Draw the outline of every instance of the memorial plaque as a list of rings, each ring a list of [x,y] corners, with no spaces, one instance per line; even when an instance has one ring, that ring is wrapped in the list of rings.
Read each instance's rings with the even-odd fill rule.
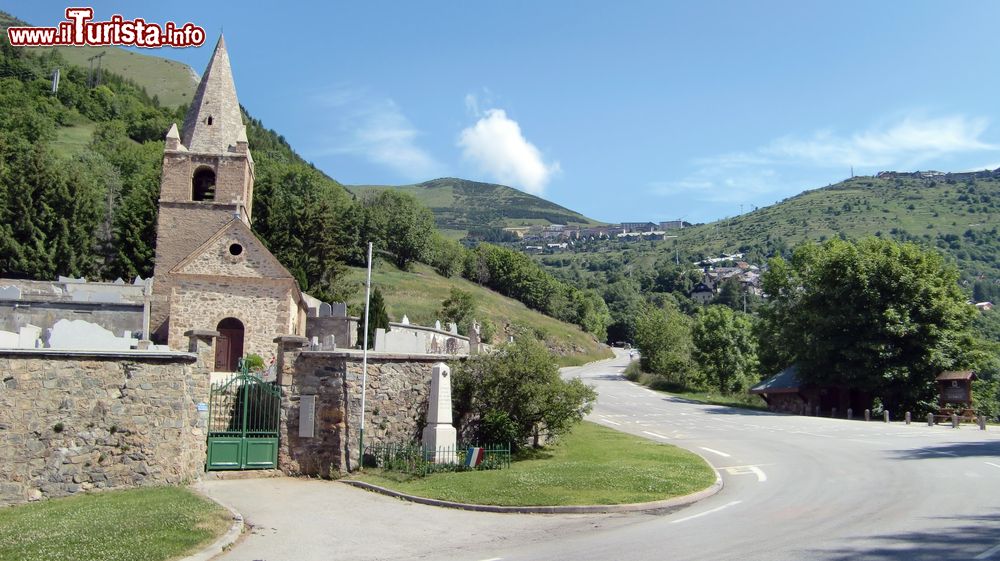
[[[308,438],[314,437],[315,425],[315,409],[316,395],[304,395],[300,397],[299,420],[299,428],[298,433],[299,437]]]

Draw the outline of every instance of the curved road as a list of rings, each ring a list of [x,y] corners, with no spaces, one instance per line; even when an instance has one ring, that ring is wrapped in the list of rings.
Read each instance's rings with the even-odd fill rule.
[[[698,404],[657,393],[624,380],[620,375],[629,359],[620,352],[617,358],[563,371],[565,376],[577,376],[596,386],[600,397],[590,420],[625,432],[686,448],[703,456],[720,472],[726,486],[716,496],[669,514],[526,516],[457,512],[410,504],[328,484],[302,491],[292,480],[224,481],[207,483],[209,492],[245,513],[250,523],[264,519],[263,529],[237,545],[225,559],[372,559],[549,560],[802,560],[921,560],[1000,559],[1000,429],[983,432],[968,424],[957,430],[951,428],[778,415]],[[296,500],[292,493],[320,503],[321,513],[303,514],[301,520],[276,515],[266,493],[280,495],[287,506]],[[357,516],[328,503],[349,500]],[[321,528],[322,539],[306,529],[310,523]],[[332,494],[324,500],[317,493]]]

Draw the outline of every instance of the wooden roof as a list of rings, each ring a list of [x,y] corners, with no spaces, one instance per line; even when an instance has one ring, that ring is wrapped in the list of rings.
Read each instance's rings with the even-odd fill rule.
[[[938,381],[967,380],[973,380],[977,378],[973,371],[947,371],[939,375],[936,379]]]

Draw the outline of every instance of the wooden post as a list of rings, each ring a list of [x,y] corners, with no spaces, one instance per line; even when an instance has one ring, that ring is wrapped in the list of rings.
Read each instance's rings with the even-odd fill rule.
[[[908,412],[905,412],[904,418],[905,424],[909,425],[911,422],[911,412],[907,411]]]
[[[928,413],[927,416],[927,422],[928,426],[934,426],[934,416],[932,413]]]
[[[884,410],[884,421],[885,423],[889,423],[890,421],[890,413],[887,409],[885,412]]]
[[[866,422],[870,421],[870,411],[869,409],[865,409],[864,412],[864,419]]]
[[[952,424],[952,428],[958,428],[959,426],[959,419],[957,413],[953,413],[951,417]]]

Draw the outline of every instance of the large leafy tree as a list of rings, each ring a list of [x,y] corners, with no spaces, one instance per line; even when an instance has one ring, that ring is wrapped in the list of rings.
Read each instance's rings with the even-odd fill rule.
[[[423,206],[411,194],[392,190],[382,190],[377,195],[369,197],[364,200],[366,215],[365,230],[378,248],[387,251],[393,256],[395,264],[402,270],[407,270],[412,262],[427,260],[431,249],[432,235],[435,231],[434,218],[430,210]]]
[[[749,315],[739,312],[735,312],[728,307],[720,305],[713,305],[703,310],[695,320],[692,332],[694,348],[694,357],[704,373],[707,383],[715,389],[725,394],[729,394],[743,391],[755,380],[758,368],[756,351],[757,345],[752,332],[752,322]]]
[[[934,379],[941,371],[966,366],[973,343],[969,327],[975,313],[959,286],[957,269],[945,263],[940,255],[911,244],[869,237],[856,243],[834,239],[821,245],[807,244],[796,249],[790,263],[776,257],[764,279],[764,288],[773,301],[764,318],[760,347],[783,347],[783,351],[766,357],[771,360],[781,358],[798,363],[803,382],[845,386],[870,391],[892,410],[929,408],[935,395]]]
[[[643,370],[658,376],[670,383],[688,386],[693,386],[698,384],[696,367],[692,359],[694,349],[691,334],[691,319],[680,312],[672,302],[667,301],[663,308],[647,306],[637,315],[635,330],[635,345],[641,352],[641,366]]]

